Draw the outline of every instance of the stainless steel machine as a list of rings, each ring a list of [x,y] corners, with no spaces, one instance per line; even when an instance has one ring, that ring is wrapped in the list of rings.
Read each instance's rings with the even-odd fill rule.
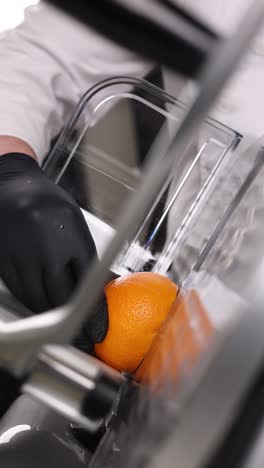
[[[263,395],[264,330],[262,281],[263,263],[263,217],[261,176],[263,169],[263,146],[260,140],[242,158],[239,148],[242,135],[208,117],[208,111],[264,20],[264,1],[256,0],[236,33],[230,38],[221,38],[170,1],[129,2],[125,0],[87,2],[49,1],[117,41],[197,81],[197,93],[187,105],[144,81],[123,77],[105,81],[87,92],[57,141],[44,166],[47,175],[67,188],[79,202],[96,241],[100,259],[89,268],[77,292],[67,306],[33,317],[3,296],[0,329],[1,390],[0,395],[0,460],[5,467],[44,466],[87,467],[167,467],[196,468],[239,467],[262,467]],[[143,270],[160,272],[170,276],[181,286],[181,297],[189,315],[192,332],[199,343],[194,354],[183,353],[184,338],[171,323],[166,334],[160,335],[143,362],[146,378],[139,383],[133,376],[120,373],[70,345],[84,320],[91,314],[104,285],[111,275]],[[202,161],[208,163],[198,185],[193,184]],[[203,334],[204,311],[212,325],[209,334]],[[118,131],[122,120],[123,140]],[[158,363],[159,367],[153,378],[152,370]],[[146,131],[146,122],[153,123]]]

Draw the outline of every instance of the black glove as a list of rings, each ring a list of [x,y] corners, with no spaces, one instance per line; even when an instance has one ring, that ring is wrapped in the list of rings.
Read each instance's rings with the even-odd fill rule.
[[[10,153],[0,157],[0,276],[11,292],[24,304],[34,312],[38,313],[63,304],[68,300],[86,267],[96,254],[95,245],[84,218],[80,209],[73,199],[62,189],[49,180],[44,174],[34,159],[26,155],[18,153]]]

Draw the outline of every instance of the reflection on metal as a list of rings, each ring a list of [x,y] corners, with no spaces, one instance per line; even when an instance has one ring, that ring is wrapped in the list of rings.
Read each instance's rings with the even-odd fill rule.
[[[9,442],[15,436],[21,432],[23,432],[31,429],[32,428],[28,425],[26,424],[23,424],[12,427],[5,432],[0,435],[0,444],[5,444]]]
[[[82,426],[91,432],[97,431],[114,408],[119,398],[121,388],[126,382],[122,375],[107,366],[101,364],[91,357],[74,349],[59,347],[49,347],[40,355],[39,360],[31,375],[23,387],[23,391],[27,393],[65,416],[70,420]]]

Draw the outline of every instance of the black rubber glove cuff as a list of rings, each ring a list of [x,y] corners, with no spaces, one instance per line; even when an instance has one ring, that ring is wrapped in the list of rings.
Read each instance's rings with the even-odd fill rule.
[[[32,157],[23,153],[7,153],[0,156],[0,181],[6,175],[10,177],[12,175],[26,174],[28,170],[41,170],[36,160]]]
[[[13,294],[33,312],[41,312],[63,304],[68,300],[83,273],[96,254],[96,248],[85,220],[79,207],[68,193],[48,179],[32,157],[21,153],[11,153],[0,156],[0,213],[2,225],[0,232],[0,275],[7,286]],[[93,315],[87,322],[78,341],[85,350],[91,350],[93,344],[102,340],[107,332],[108,324],[108,317],[106,305],[104,299],[102,305],[98,305]]]

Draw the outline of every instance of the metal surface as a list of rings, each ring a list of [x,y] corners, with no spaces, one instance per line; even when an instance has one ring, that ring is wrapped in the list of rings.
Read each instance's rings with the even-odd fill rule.
[[[23,395],[14,403],[5,416],[0,422],[0,460],[1,466],[16,468],[39,468],[43,466],[45,468],[58,468],[58,466],[74,468],[81,467],[87,467],[91,457],[90,451],[85,449],[77,444],[71,432],[71,426],[69,421],[27,395]]]
[[[13,372],[23,364],[29,364],[32,373],[23,386],[22,391],[75,422],[81,425],[91,432],[95,432],[114,411],[118,403],[121,391],[126,384],[126,380],[124,376],[100,361],[79,351],[73,347],[47,346],[41,352],[35,365],[35,360],[32,361],[30,351],[23,353],[21,360],[17,356],[17,352],[9,354],[2,353],[2,361],[5,365],[10,359],[14,359]],[[9,323],[16,318],[13,313],[6,313],[5,318]]]
[[[37,399],[74,422],[82,426],[91,432],[97,431],[111,412],[119,398],[122,385],[126,382],[123,376],[118,372],[110,369],[93,358],[72,348],[55,347],[47,347],[45,351],[39,356],[39,361],[21,390]]]
[[[85,427],[91,431],[95,431],[101,426],[103,419],[109,415],[118,401],[120,390],[125,381],[124,377],[118,372],[93,358],[78,351],[72,347],[46,346],[42,351],[39,357],[37,366],[33,370],[34,362],[32,364],[32,374],[25,384],[23,390],[25,392],[59,412]],[[91,415],[88,410],[83,416],[82,404],[85,400],[98,392],[96,404],[91,407]],[[16,318],[13,313],[5,314],[5,320],[11,321]],[[16,353],[13,358],[16,359]]]
[[[150,465],[151,468],[170,468],[175,467],[175,460],[178,460],[180,468],[195,468],[204,466],[216,450],[231,426],[239,410],[242,401],[264,362],[264,353],[263,332],[264,326],[263,299],[245,312],[240,322],[226,338],[218,354],[212,362],[204,378],[181,414],[163,446]]]
[[[262,424],[261,430],[260,430],[255,442],[253,445],[252,449],[242,465],[242,468],[263,468],[264,452],[264,424]]]

